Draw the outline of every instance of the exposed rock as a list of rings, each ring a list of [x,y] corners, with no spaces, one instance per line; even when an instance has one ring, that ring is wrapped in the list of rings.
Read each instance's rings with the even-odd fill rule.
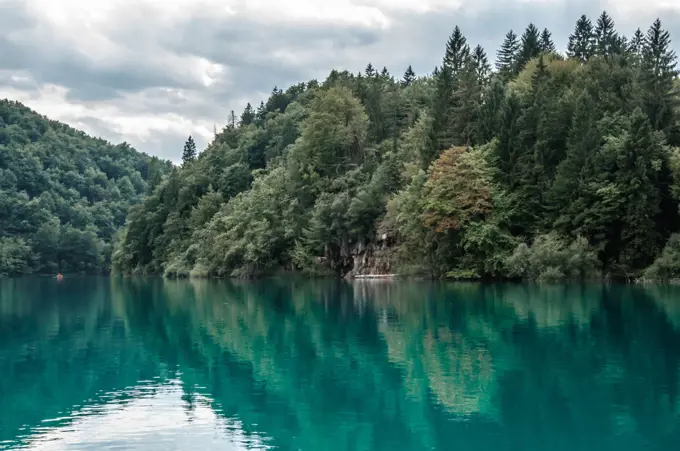
[[[346,273],[345,277],[351,279],[356,278],[379,277],[393,277],[392,271],[394,252],[394,248],[390,245],[392,244],[386,235],[381,235],[378,243],[365,244],[361,243],[355,245],[350,248],[351,270]]]

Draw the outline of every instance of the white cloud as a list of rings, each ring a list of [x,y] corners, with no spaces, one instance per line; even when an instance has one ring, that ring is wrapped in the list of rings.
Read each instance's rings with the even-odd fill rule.
[[[240,112],[247,101],[258,104],[275,85],[282,87],[311,78],[323,78],[332,68],[361,69],[370,61],[377,67],[386,66],[397,75],[410,63],[419,72],[429,72],[440,61],[445,41],[454,25],[460,24],[472,44],[483,43],[491,58],[507,29],[522,30],[530,20],[550,28],[561,46],[579,14],[585,12],[593,17],[606,7],[624,32],[648,26],[656,13],[680,10],[680,2],[671,0],[408,0],[159,0],[0,0],[0,96],[20,100],[39,112],[114,141],[124,139],[140,149],[178,161],[185,136],[193,133],[201,147],[212,137],[213,124],[224,125],[230,109]]]

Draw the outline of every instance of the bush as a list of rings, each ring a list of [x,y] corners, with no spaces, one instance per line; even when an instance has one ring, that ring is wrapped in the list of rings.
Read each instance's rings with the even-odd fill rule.
[[[680,234],[673,234],[670,238],[663,251],[661,256],[648,268],[644,271],[644,278],[649,280],[669,282],[670,281],[680,279]]]
[[[598,278],[601,272],[600,264],[595,251],[584,237],[578,237],[570,243],[565,239],[554,233],[536,237],[531,247],[523,243],[518,245],[514,253],[506,260],[506,267],[508,276],[544,282],[563,280],[582,280]]]

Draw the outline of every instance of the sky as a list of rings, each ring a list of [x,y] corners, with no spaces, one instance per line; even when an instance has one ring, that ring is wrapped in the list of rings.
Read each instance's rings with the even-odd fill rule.
[[[431,73],[443,56],[446,40],[456,25],[460,26],[471,45],[482,44],[492,60],[505,34],[511,29],[520,34],[530,22],[550,30],[558,47],[562,51],[578,17],[585,13],[594,21],[604,9],[615,19],[619,31],[629,36],[639,26],[645,31],[657,16],[676,40],[673,47],[680,51],[680,0],[217,0],[0,0],[0,98],[16,99],[40,113],[115,143],[126,141],[139,150],[175,161],[180,161],[183,144],[190,133],[195,139],[200,152],[212,138],[214,127],[223,128],[232,109],[239,116],[248,101],[257,106],[276,86],[282,88],[314,78],[322,81],[332,69],[363,70],[368,62],[399,77],[410,63],[419,75]]]

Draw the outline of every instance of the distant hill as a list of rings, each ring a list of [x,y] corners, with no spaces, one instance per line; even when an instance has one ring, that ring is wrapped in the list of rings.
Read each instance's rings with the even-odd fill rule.
[[[171,168],[170,163],[137,151],[125,143],[116,145],[42,116],[18,102],[0,99],[0,276],[40,273],[107,272],[110,265],[111,243],[116,232],[124,223],[129,208],[151,190]]]

